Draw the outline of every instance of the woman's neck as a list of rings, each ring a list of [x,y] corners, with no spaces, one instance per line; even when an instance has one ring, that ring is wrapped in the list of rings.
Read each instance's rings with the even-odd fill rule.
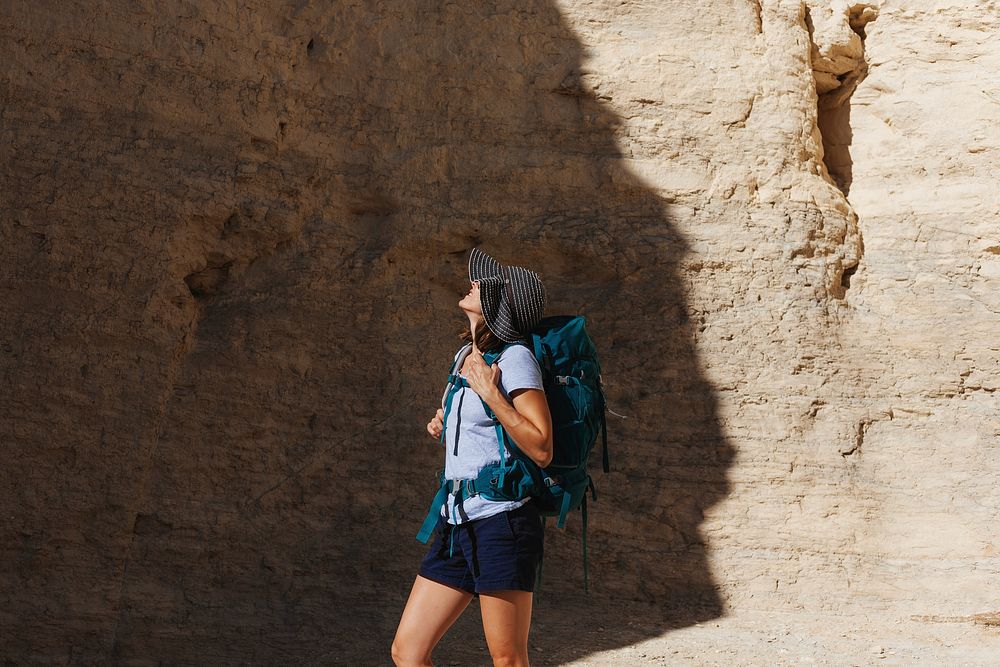
[[[469,330],[472,335],[472,344],[474,351],[481,352],[476,345],[475,339],[477,328],[482,320],[482,316],[477,313],[473,313],[467,312],[469,320]]]

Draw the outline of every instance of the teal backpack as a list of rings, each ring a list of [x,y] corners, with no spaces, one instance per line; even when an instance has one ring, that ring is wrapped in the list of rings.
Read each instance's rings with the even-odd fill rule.
[[[553,459],[544,470],[517,448],[489,407],[483,402],[485,413],[493,420],[497,435],[500,464],[483,469],[476,479],[448,480],[440,474],[440,485],[417,539],[424,543],[428,542],[448,495],[453,494],[463,499],[479,494],[491,500],[515,500],[531,497],[543,516],[557,517],[557,527],[563,528],[569,512],[580,509],[582,517],[584,588],[588,590],[588,575],[586,542],[588,490],[595,501],[596,490],[587,469],[590,454],[600,435],[603,446],[603,471],[609,472],[606,423],[606,402],[601,381],[601,370],[596,348],[585,330],[585,318],[581,316],[553,316],[541,320],[531,332],[528,343],[542,371],[543,383],[553,425]],[[456,373],[459,360],[452,367],[443,399],[444,421],[446,425],[454,396],[467,382]],[[491,366],[510,344],[501,349],[483,354],[485,362]],[[442,429],[441,441],[446,437]],[[505,451],[511,454],[508,461]]]

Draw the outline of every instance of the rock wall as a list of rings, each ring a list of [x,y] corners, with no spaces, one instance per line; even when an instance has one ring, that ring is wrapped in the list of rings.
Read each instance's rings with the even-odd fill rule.
[[[606,624],[630,618],[607,613],[625,600],[651,601],[665,616],[648,634],[755,610],[892,618],[966,619],[995,610],[997,474],[999,351],[994,340],[1000,305],[988,282],[1000,274],[996,180],[996,11],[973,3],[674,2],[489,2],[266,3],[17,3],[2,6],[0,253],[3,441],[0,654],[25,663],[157,662],[381,664],[423,548],[412,539],[432,492],[441,453],[423,431],[457,342],[466,252],[476,244],[503,260],[539,268],[549,287],[553,312],[584,312],[601,349],[611,408],[612,474],[600,476],[590,529],[591,611]],[[544,580],[554,595],[580,600],[579,520],[562,533],[549,531],[546,559],[566,575]],[[636,642],[643,633],[609,632],[565,655],[571,658]]]
[[[881,7],[878,20],[868,25],[865,49],[869,72],[851,99],[853,181],[848,197],[859,215],[865,254],[852,281],[851,310],[839,328],[844,347],[864,351],[853,371],[857,405],[865,403],[868,413],[857,413],[858,452],[857,492],[871,500],[870,509],[856,535],[855,551],[866,558],[865,585],[855,584],[856,595],[868,608],[884,608],[899,615],[966,617],[1000,609],[995,589],[1000,563],[997,524],[1000,496],[996,486],[1000,437],[1000,348],[997,344],[1000,303],[996,288],[1000,270],[1000,197],[997,162],[1000,147],[1000,50],[991,40],[1000,27],[997,3],[893,2]]]

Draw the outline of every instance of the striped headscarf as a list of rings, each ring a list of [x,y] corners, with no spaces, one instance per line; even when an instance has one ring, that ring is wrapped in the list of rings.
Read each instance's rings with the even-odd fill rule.
[[[504,266],[477,248],[473,248],[469,261],[469,277],[471,281],[478,281],[480,285],[480,298],[485,322],[494,335],[506,342],[512,343],[526,340],[531,329],[540,321],[546,300],[545,290],[537,273],[519,266]]]

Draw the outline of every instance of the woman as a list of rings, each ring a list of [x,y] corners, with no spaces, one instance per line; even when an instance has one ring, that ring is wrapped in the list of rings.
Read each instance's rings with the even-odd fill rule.
[[[542,551],[542,518],[529,498],[507,501],[460,493],[447,495],[435,531],[435,539],[423,560],[400,621],[391,651],[396,666],[430,665],[432,650],[474,597],[479,598],[484,631],[494,665],[528,666],[527,647],[536,570]],[[470,291],[458,303],[470,322],[462,337],[466,343],[455,356],[455,367],[468,386],[457,387],[446,416],[441,408],[427,426],[428,434],[445,441],[445,478],[449,480],[473,480],[484,467],[498,464],[500,453],[495,425],[482,406],[485,401],[519,450],[543,468],[552,460],[552,427],[540,369],[531,350],[524,345],[507,345],[497,362],[488,367],[482,354],[503,348],[505,344],[527,342],[529,331],[540,320],[546,294],[538,275],[522,267],[503,265],[475,248],[469,260]]]

